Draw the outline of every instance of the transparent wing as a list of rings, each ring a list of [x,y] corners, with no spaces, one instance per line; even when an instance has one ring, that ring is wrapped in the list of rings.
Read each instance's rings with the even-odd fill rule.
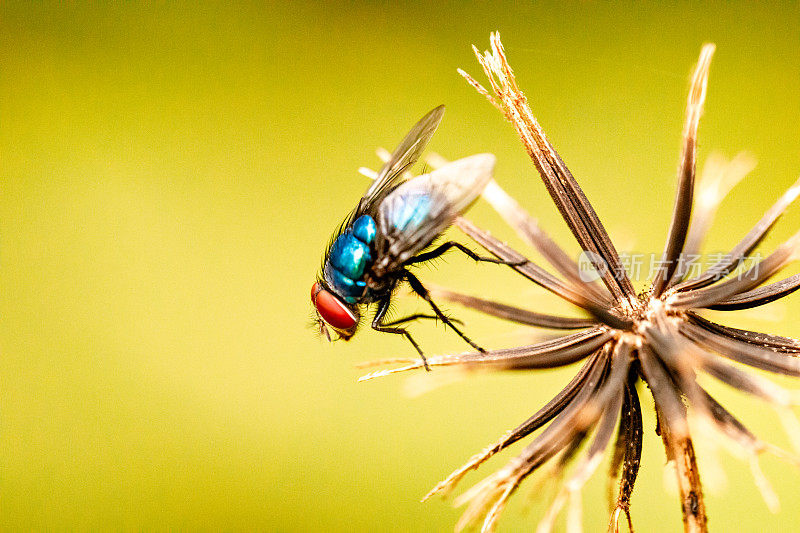
[[[429,112],[416,123],[390,156],[389,160],[385,163],[361,200],[357,209],[359,213],[368,211],[389,191],[394,187],[405,171],[418,160],[442,119],[445,110],[444,106],[440,105]]]
[[[393,190],[380,204],[378,218],[380,243],[378,248],[385,250],[383,257],[387,258],[386,268],[391,269],[403,263],[421,251],[450,226],[456,218],[474,202],[491,179],[496,159],[492,154],[477,154],[451,163],[433,172],[410,179]]]

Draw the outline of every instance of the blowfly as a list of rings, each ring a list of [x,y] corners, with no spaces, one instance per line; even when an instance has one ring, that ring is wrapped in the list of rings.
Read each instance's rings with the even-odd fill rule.
[[[316,313],[316,321],[321,333],[331,341],[330,328],[343,340],[348,340],[356,333],[365,306],[375,303],[377,307],[371,326],[375,331],[405,335],[425,362],[421,348],[402,324],[421,318],[438,318],[475,349],[485,351],[464,334],[440,309],[431,298],[428,291],[408,267],[435,259],[453,247],[476,260],[499,263],[503,260],[481,257],[460,243],[449,241],[429,249],[436,238],[441,234],[475,201],[491,178],[496,158],[490,154],[478,154],[452,162],[432,172],[413,177],[407,172],[419,158],[443,117],[444,105],[432,110],[416,123],[382,167],[353,212],[349,214],[339,228],[325,254],[321,273],[312,287],[311,297]],[[413,292],[426,301],[433,311],[434,315],[414,314],[389,322],[385,320],[395,290],[401,282],[407,282]]]

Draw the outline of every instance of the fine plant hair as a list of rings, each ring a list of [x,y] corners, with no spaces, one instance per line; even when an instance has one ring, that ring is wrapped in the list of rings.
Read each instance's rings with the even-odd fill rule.
[[[795,465],[800,464],[800,433],[791,409],[799,395],[747,370],[746,366],[780,375],[800,377],[800,340],[726,326],[704,318],[704,310],[733,311],[757,307],[787,296],[800,287],[800,274],[766,283],[799,256],[800,232],[794,234],[742,276],[732,276],[734,270],[761,242],[800,193],[800,179],[780,197],[738,244],[715,264],[693,278],[679,268],[682,255],[699,251],[723,196],[754,167],[751,157],[742,155],[729,162],[711,157],[701,178],[696,180],[698,125],[703,109],[714,44],[704,44],[691,78],[677,174],[677,191],[662,257],[663,267],[656,272],[649,290],[638,295],[609,236],[579,184],[548,139],[518,85],[497,32],[491,35],[491,50],[482,53],[472,47],[488,80],[488,89],[464,71],[458,72],[514,126],[556,207],[598,275],[592,281],[581,275],[580,265],[549,236],[528,213],[495,182],[491,182],[482,195],[500,215],[550,266],[541,266],[463,217],[455,223],[461,231],[520,275],[584,311],[585,318],[562,317],[500,303],[485,293],[475,296],[441,288],[434,290],[436,296],[495,317],[525,325],[563,331],[559,337],[519,347],[428,357],[429,367],[516,371],[576,365],[577,371],[564,388],[529,418],[477,454],[433,488],[424,499],[449,493],[465,475],[517,441],[534,436],[518,455],[455,500],[467,508],[455,529],[478,525],[482,531],[493,531],[508,500],[528,476],[541,469],[548,478],[561,480],[557,493],[538,525],[538,533],[551,532],[562,509],[567,508],[567,531],[581,530],[581,490],[606,456],[610,456],[608,531],[618,531],[624,519],[632,530],[631,499],[639,470],[644,433],[640,395],[648,389],[654,400],[658,433],[676,476],[684,527],[687,532],[707,532],[707,516],[693,438],[733,447],[747,463],[770,510],[777,510],[777,498],[757,463],[762,452],[770,452]],[[787,452],[757,437],[697,381],[707,376],[759,400],[777,412],[795,449]],[[423,360],[383,360],[404,366],[369,373],[362,380],[423,368]]]

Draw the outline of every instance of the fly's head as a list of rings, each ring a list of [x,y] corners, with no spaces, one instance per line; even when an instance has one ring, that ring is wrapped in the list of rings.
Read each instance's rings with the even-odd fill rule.
[[[315,322],[320,335],[331,341],[337,339],[349,340],[355,333],[359,323],[360,317],[358,306],[344,301],[327,287],[322,281],[318,281],[313,284],[311,292],[311,299],[315,312]],[[336,337],[331,336],[330,330],[333,330]]]

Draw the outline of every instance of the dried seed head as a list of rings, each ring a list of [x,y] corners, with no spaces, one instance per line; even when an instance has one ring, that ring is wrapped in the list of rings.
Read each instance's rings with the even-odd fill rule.
[[[704,45],[693,75],[687,105],[678,175],[678,192],[663,257],[669,267],[657,272],[651,290],[637,295],[615,248],[591,204],[538,123],[511,70],[498,34],[492,33],[490,51],[473,50],[489,82],[490,91],[463,70],[457,71],[512,123],[562,217],[597,271],[597,280],[586,280],[578,263],[559,247],[521,206],[492,181],[482,195],[515,230],[549,263],[555,274],[529,260],[525,256],[462,217],[456,224],[466,235],[524,277],[586,311],[586,318],[560,317],[497,302],[485,295],[474,296],[444,289],[433,290],[434,295],[496,317],[531,326],[578,331],[553,339],[515,348],[429,357],[428,365],[470,369],[519,370],[557,367],[582,361],[582,367],[560,393],[522,424],[510,431],[439,483],[423,500],[435,494],[447,494],[470,471],[515,442],[540,431],[517,457],[455,500],[468,506],[455,529],[482,522],[482,531],[492,531],[509,497],[524,479],[548,463],[556,476],[568,476],[539,526],[539,532],[550,531],[560,510],[568,506],[568,529],[580,530],[580,492],[610,446],[613,450],[610,479],[620,481],[611,505],[610,530],[617,531],[622,512],[630,523],[630,500],[640,464],[643,430],[637,383],[644,382],[655,400],[658,428],[677,482],[686,531],[706,531],[706,515],[692,437],[698,424],[741,451],[769,508],[777,510],[777,498],[758,466],[757,456],[766,450],[799,465],[795,456],[757,438],[698,383],[697,375],[706,375],[775,407],[796,449],[800,452],[800,425],[789,410],[799,395],[725,361],[730,360],[770,372],[800,377],[800,340],[714,324],[700,315],[703,309],[732,310],[758,307],[800,289],[800,274],[765,286],[767,280],[800,255],[800,231],[748,271],[752,276],[725,279],[730,270],[757,246],[800,193],[799,179],[725,258],[694,278],[675,267],[682,254],[697,252],[721,200],[755,165],[751,157],[742,154],[729,163],[717,157],[709,160],[695,196],[696,140],[714,45]],[[362,380],[424,367],[419,359],[397,368],[369,373]],[[588,439],[590,443],[582,455],[577,452]]]

